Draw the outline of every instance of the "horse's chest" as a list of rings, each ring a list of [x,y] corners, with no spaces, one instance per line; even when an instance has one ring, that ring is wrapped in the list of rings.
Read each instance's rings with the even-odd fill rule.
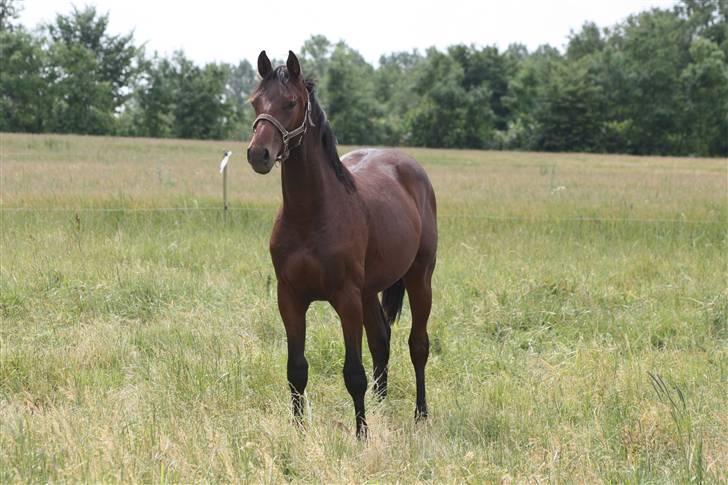
[[[299,293],[315,299],[325,299],[332,289],[339,287],[346,273],[346,260],[334,252],[312,248],[304,242],[300,242],[298,246],[279,247],[271,246],[271,253],[278,280]]]

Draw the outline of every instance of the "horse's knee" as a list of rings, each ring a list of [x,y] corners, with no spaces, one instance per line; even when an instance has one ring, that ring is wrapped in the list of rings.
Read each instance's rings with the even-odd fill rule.
[[[352,397],[363,396],[366,390],[368,384],[366,374],[363,366],[361,362],[347,361],[344,366],[343,372],[345,384],[348,391]]]
[[[307,385],[308,375],[308,363],[304,357],[303,359],[293,362],[289,361],[287,368],[287,375],[291,391],[302,395]]]

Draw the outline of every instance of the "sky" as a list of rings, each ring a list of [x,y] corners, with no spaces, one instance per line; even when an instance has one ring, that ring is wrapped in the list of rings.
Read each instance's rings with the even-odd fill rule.
[[[198,1],[180,0],[23,0],[20,22],[29,28],[52,21],[57,13],[69,13],[73,6],[95,5],[100,12],[110,14],[110,31],[115,34],[133,31],[136,44],[146,43],[147,52],[167,55],[180,48],[197,63],[222,61],[232,63],[247,59],[254,64],[260,50],[265,49],[271,58],[285,59],[289,49],[296,52],[311,35],[322,34],[332,41],[343,40],[358,51],[372,64],[376,64],[380,55],[397,51],[423,50],[432,46],[442,49],[453,44],[495,45],[502,48],[517,42],[524,44],[531,50],[546,43],[563,49],[571,30],[578,30],[585,21],[595,21],[600,27],[611,26],[630,15],[652,7],[671,8],[677,0],[538,0],[482,1],[452,0],[426,1],[364,0],[353,2],[326,0],[274,0],[239,1],[209,0]]]

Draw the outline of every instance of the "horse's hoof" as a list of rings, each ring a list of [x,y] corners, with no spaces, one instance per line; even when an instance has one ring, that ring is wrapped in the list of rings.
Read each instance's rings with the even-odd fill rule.
[[[428,412],[426,408],[424,409],[416,409],[415,412],[415,422],[421,422],[426,420],[428,416]]]

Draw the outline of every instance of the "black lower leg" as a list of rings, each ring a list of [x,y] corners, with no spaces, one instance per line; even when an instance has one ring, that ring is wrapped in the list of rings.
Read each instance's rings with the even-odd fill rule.
[[[372,351],[373,361],[373,376],[374,380],[373,389],[378,398],[382,399],[387,396],[388,380],[389,343],[388,337],[386,340],[382,335],[377,343],[376,341],[376,348],[372,345],[369,346]]]
[[[416,402],[415,419],[418,420],[426,418],[428,414],[426,400],[425,377],[425,367],[428,359],[429,351],[429,340],[425,333],[424,338],[416,339],[410,338],[409,343],[411,357],[415,371],[416,383]]]
[[[305,358],[301,357],[302,358],[294,362],[289,361],[287,370],[287,374],[292,401],[292,405],[294,417],[300,420],[303,415],[303,406],[304,408],[303,395],[307,384],[308,374],[308,364]]]
[[[387,396],[388,378],[388,365],[390,353],[390,336],[391,330],[383,310],[377,298],[375,297],[368,307],[369,311],[365,314],[365,323],[367,334],[367,339],[373,362],[373,379],[374,377],[373,389],[376,395],[380,400]]]
[[[374,380],[373,389],[376,395],[380,399],[385,398],[387,394],[388,384],[388,371],[386,366],[379,366],[375,365],[373,371]]]
[[[360,361],[347,355],[343,371],[346,388],[352,397],[354,403],[356,422],[356,434],[358,438],[366,438],[367,432],[366,426],[364,399],[367,386],[367,378],[363,367]]]

